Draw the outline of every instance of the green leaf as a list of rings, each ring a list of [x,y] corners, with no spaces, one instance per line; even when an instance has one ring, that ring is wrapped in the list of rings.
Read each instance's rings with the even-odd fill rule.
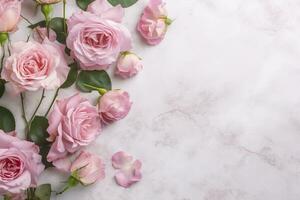
[[[12,113],[8,109],[1,106],[0,107],[0,129],[4,131],[5,132],[10,132],[15,130],[15,119]]]
[[[6,81],[2,79],[0,79],[0,99],[2,97],[5,91],[5,85]]]
[[[48,122],[47,118],[40,116],[36,116],[32,122],[30,126],[30,129],[28,135],[28,139],[36,144],[40,146],[43,145],[48,144],[47,137],[48,139],[49,135],[47,132],[47,129],[49,125]]]
[[[63,44],[67,43],[66,42],[66,39],[67,35],[64,31],[64,23],[66,27],[67,30],[67,25],[65,20],[63,18],[59,17],[54,17],[56,18],[52,18],[50,22],[49,27],[54,30],[57,36],[57,41]]]
[[[95,0],[76,0],[76,2],[77,6],[83,10],[87,10],[88,5]]]
[[[35,197],[36,197],[40,200],[50,200],[51,194],[51,184],[43,184],[39,186],[35,189]]]
[[[47,161],[47,156],[49,152],[51,147],[51,143],[47,144],[49,145],[44,145],[40,146],[40,151],[39,153],[42,157],[42,162],[45,166],[45,168],[53,167],[53,164]]]
[[[90,92],[94,90],[98,91],[97,90],[97,88],[101,88],[107,90],[111,90],[112,86],[110,77],[109,76],[106,71],[102,70],[101,71],[95,70],[93,71],[81,71],[78,76],[76,84],[78,89],[83,92]]]
[[[61,88],[67,88],[73,85],[75,82],[77,78],[78,74],[78,68],[76,63],[73,63],[68,66],[70,66],[70,70],[67,77],[66,81],[61,85]]]
[[[114,6],[121,4],[122,7],[125,8],[129,7],[135,4],[138,0],[108,0],[109,3]]]

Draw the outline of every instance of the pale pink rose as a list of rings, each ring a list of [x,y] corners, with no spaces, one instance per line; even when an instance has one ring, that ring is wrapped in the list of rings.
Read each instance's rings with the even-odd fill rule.
[[[101,159],[95,154],[90,153],[83,150],[80,154],[71,165],[71,172],[73,177],[77,179],[80,183],[84,185],[88,185],[105,178],[105,173],[104,169],[105,167]]]
[[[161,0],[150,0],[150,1],[147,7],[145,8],[143,13],[138,23],[137,28],[138,31],[144,39],[149,45],[156,45],[160,43],[164,38],[167,31],[168,26],[171,24],[171,20],[166,16],[168,16],[167,12],[165,8],[165,3]]]
[[[84,12],[82,11],[74,13],[68,21],[67,20],[69,34],[66,43],[68,48],[71,49],[71,56],[79,62],[82,69],[89,70],[99,70],[106,69],[114,62],[115,62],[120,52],[131,49],[131,37],[130,33],[126,27],[119,23],[123,15],[123,9],[119,7],[113,7],[106,5],[108,2],[101,1],[97,1],[89,7],[90,12]],[[105,5],[104,7],[99,7],[97,13],[91,13],[97,11],[96,7],[98,6]]]
[[[20,0],[1,0],[0,7],[0,32],[9,32],[14,31],[18,22],[19,22],[21,10],[21,5],[22,1]]]
[[[13,92],[17,94],[24,91],[36,91],[41,88],[48,89],[55,89],[59,87],[65,80],[68,74],[69,68],[64,57],[62,50],[56,43],[51,42],[47,39],[45,39],[42,44],[34,41],[24,42],[17,42],[12,45],[11,51],[11,55],[6,59],[2,73],[2,78],[9,82],[8,85],[13,86]]]
[[[122,151],[115,153],[112,157],[112,164],[115,169],[118,169],[115,175],[115,179],[117,183],[118,184],[123,187],[127,188],[131,186],[133,184],[141,180],[142,176],[141,171],[142,164],[140,160],[134,160],[132,156]]]
[[[35,1],[39,4],[54,4],[59,2],[62,0],[37,0]]]
[[[109,124],[122,119],[127,116],[130,110],[132,103],[130,100],[129,94],[127,92],[120,90],[111,90],[104,94],[100,99],[98,105],[98,109],[101,119],[105,124]]]
[[[54,141],[49,152],[47,156],[47,161],[51,162],[60,169],[67,169],[68,161],[67,157],[69,153],[74,153],[82,147],[86,146],[96,139],[97,135],[99,135],[101,131],[101,121],[96,107],[92,105],[86,98],[83,98],[78,94],[61,100],[58,100],[54,106],[53,110],[50,114],[48,119],[49,121],[49,126],[47,130],[50,136],[48,139],[50,141]]]
[[[123,7],[122,9],[121,5],[113,6],[106,0],[96,0],[90,4],[89,5],[87,9],[88,12],[93,13],[99,16],[104,19],[108,19],[113,21],[121,23],[125,13]]]
[[[136,54],[129,52],[123,52],[119,57],[117,63],[115,74],[123,78],[129,78],[136,75],[138,72],[142,70],[143,66],[141,60]]]
[[[7,193],[11,193],[15,194],[21,192],[29,187],[33,187],[37,185],[38,177],[44,169],[44,166],[41,161],[41,156],[37,153],[39,153],[39,148],[34,143],[19,139],[15,137],[9,135],[0,130],[0,191],[0,195],[3,195]]]
[[[42,43],[46,37],[49,41],[54,42],[56,40],[56,36],[57,37],[55,32],[51,29],[49,29],[49,36],[48,38],[47,28],[38,26],[39,27],[34,28],[33,32],[33,36],[34,40],[40,43]]]

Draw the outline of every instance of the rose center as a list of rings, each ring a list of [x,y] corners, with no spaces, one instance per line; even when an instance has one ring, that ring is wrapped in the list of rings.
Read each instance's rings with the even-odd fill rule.
[[[98,48],[105,48],[109,47],[110,42],[111,38],[109,34],[105,33],[98,33],[96,34],[88,35],[84,37],[84,42],[90,46],[92,46]]]
[[[15,179],[19,177],[23,172],[23,167],[24,163],[21,161],[19,157],[15,156],[8,156],[10,157],[0,158],[0,179],[3,181],[10,181]]]

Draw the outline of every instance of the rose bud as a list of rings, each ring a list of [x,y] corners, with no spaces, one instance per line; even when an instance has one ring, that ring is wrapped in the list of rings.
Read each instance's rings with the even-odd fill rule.
[[[51,29],[49,29],[49,36],[48,38],[47,28],[45,27],[41,27],[39,26],[33,29],[33,35],[32,35],[35,41],[40,42],[38,43],[42,43],[46,37],[49,41],[53,42],[55,41],[57,36],[55,32]]]
[[[101,120],[106,124],[109,124],[122,119],[127,116],[127,115],[130,110],[132,103],[130,100],[129,95],[127,92],[120,90],[111,90],[113,91],[109,91],[102,96],[99,101],[98,105],[98,109],[100,116]]]
[[[116,69],[115,74],[123,78],[129,78],[137,74],[143,67],[141,61],[141,60],[136,54],[129,52],[123,52],[119,57]]]
[[[30,187],[34,187],[37,185],[38,177],[44,169],[44,165],[42,163],[42,158],[39,154],[39,148],[34,143],[23,140],[9,135],[0,130],[0,164],[1,168],[0,173],[0,195],[5,195],[16,194],[20,193]]]
[[[0,32],[10,32],[14,31],[18,22],[19,22],[21,10],[21,2],[23,1],[17,0],[2,0],[0,6]]]
[[[168,27],[172,22],[167,16],[168,16],[167,12],[165,8],[165,3],[161,0],[150,0],[150,2],[146,8],[145,8],[143,13],[138,23],[137,28],[138,32],[139,32],[146,42],[147,44],[152,45],[156,45],[160,43],[164,38]]]
[[[79,183],[85,186],[95,183],[97,181],[101,180],[105,178],[105,173],[104,169],[105,167],[101,159],[95,154],[89,153],[91,152],[82,151],[79,155],[73,162],[70,169],[71,173],[71,175],[68,180],[67,183],[66,187],[60,192],[57,194],[61,194],[67,190],[71,188],[76,186]]]

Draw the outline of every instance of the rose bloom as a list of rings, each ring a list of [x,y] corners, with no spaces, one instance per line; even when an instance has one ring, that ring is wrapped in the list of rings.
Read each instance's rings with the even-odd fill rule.
[[[104,165],[101,159],[95,154],[90,153],[85,151],[82,151],[72,164],[71,167],[71,172],[73,177],[79,181],[80,181],[80,183],[84,185],[88,185],[93,183],[99,180],[101,180],[105,178]]]
[[[50,162],[53,162],[54,165],[60,169],[65,169],[65,162],[61,162],[68,156],[68,153],[73,153],[80,149],[81,147],[86,146],[95,140],[96,136],[100,134],[101,128],[101,122],[96,107],[92,105],[87,99],[83,98],[78,94],[58,101],[57,101],[52,112],[50,114],[48,119],[49,121],[49,126],[47,130],[50,136],[48,140],[50,141],[54,141],[48,154],[46,159]]]
[[[105,0],[96,0],[89,6],[88,11],[90,12],[85,12],[81,11],[73,14],[69,20],[67,21],[69,34],[66,41],[68,49],[71,49],[71,56],[79,62],[82,69],[89,70],[98,70],[107,69],[109,65],[115,62],[120,52],[131,49],[131,35],[127,28],[119,23],[122,19],[124,10],[119,6],[113,7]]]
[[[149,45],[156,45],[160,43],[164,38],[167,31],[168,26],[170,25],[172,21],[167,17],[167,12],[165,8],[165,3],[161,0],[150,0],[150,2],[146,8],[145,8],[141,17],[138,23],[137,28],[138,31],[144,39]]]
[[[62,51],[60,46],[45,39],[42,44],[34,41],[26,42],[17,42],[12,45],[11,51],[11,55],[6,59],[2,73],[2,78],[9,82],[8,85],[12,86],[14,90],[13,91],[17,94],[24,91],[36,91],[41,88],[48,89],[54,89],[59,87],[65,80],[68,74],[69,68],[66,62]]]
[[[129,78],[136,75],[138,72],[142,70],[143,66],[141,60],[136,54],[129,52],[123,52],[119,57],[118,62],[117,60],[117,65],[116,69],[115,74],[123,78]]]
[[[34,143],[19,139],[15,137],[9,135],[0,130],[0,194],[1,195],[8,193],[16,194],[21,192],[29,187],[34,187],[37,185],[37,181],[38,177],[44,169],[44,166],[41,161],[41,157],[38,153],[40,149]]]
[[[109,124],[122,119],[127,116],[130,110],[132,103],[130,100],[129,95],[127,92],[120,90],[111,90],[113,91],[109,91],[102,96],[99,101],[98,105],[98,109],[101,119],[105,124]]]
[[[19,22],[21,10],[21,0],[1,0],[0,7],[0,32],[9,32],[14,31],[18,22]]]

